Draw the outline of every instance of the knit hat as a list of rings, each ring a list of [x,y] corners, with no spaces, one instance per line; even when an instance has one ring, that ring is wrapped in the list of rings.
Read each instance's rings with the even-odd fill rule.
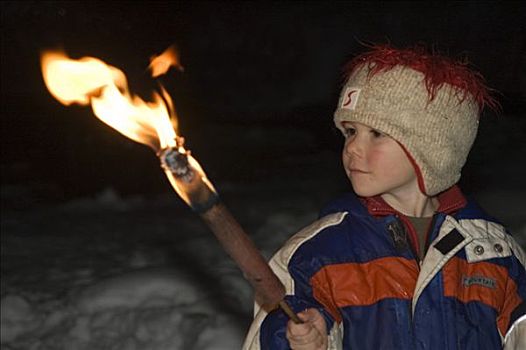
[[[433,196],[451,187],[460,179],[461,171],[477,134],[479,113],[481,109],[479,96],[474,96],[471,92],[443,81],[430,87],[427,77],[424,73],[405,64],[395,64],[388,67],[382,67],[371,61],[355,65],[342,90],[334,118],[336,126],[343,132],[342,122],[349,121],[362,123],[382,132],[393,138],[402,146],[414,165],[421,191],[429,196]],[[484,95],[482,101],[487,103],[488,95]],[[497,102],[490,100],[492,104]]]

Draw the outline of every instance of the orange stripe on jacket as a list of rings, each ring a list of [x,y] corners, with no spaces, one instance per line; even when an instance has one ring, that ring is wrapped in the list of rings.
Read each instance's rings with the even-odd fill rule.
[[[408,299],[412,298],[418,275],[418,267],[416,261],[395,257],[386,257],[363,263],[344,263],[325,266],[311,278],[314,298],[326,308],[337,322],[341,321],[338,307],[371,305],[383,299],[390,298]]]
[[[489,262],[479,262],[471,263],[459,258],[453,258],[443,267],[444,295],[448,297],[453,297],[465,303],[472,301],[478,301],[496,309],[499,315],[498,320],[498,326],[501,334],[505,334],[509,325],[511,312],[523,301],[517,293],[517,287],[515,283],[509,276],[506,268]],[[470,284],[465,282],[465,278],[477,278],[479,277],[496,282],[492,287],[481,284]]]
[[[508,281],[506,288],[506,295],[503,307],[497,320],[498,327],[502,335],[505,335],[510,325],[510,320],[511,314],[515,309],[518,306],[522,303],[522,299],[517,292],[517,286],[515,282],[510,278]]]

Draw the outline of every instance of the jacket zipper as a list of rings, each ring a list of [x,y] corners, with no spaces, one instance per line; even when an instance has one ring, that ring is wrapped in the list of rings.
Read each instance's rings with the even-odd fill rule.
[[[394,243],[396,250],[401,253],[407,250],[411,253],[412,258],[417,262],[417,266],[420,271],[420,260],[418,256],[418,251],[414,251],[418,248],[418,243],[414,248],[412,242],[408,238],[407,229],[408,225],[404,225],[404,221],[400,218],[396,216],[396,220],[388,224],[387,228],[390,233]],[[416,237],[416,233],[412,232],[411,233]]]
[[[417,268],[420,272],[420,261],[418,257],[418,253],[414,251],[413,246],[409,241],[406,227],[409,226],[405,225],[402,219],[396,216],[396,220],[388,224],[387,228],[391,235],[396,249],[400,252],[409,251],[412,257],[416,262]],[[414,331],[414,326],[412,308],[412,301],[408,306],[408,310],[409,320],[411,327]]]

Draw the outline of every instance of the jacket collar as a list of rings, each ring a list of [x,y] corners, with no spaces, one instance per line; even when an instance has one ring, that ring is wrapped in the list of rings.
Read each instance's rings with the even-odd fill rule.
[[[441,193],[437,196],[439,203],[438,212],[446,214],[452,214],[465,206],[467,202],[465,197],[458,186],[456,185]],[[360,198],[362,202],[366,207],[369,213],[374,216],[383,216],[395,214],[399,214],[395,209],[390,206],[379,196],[374,197]]]

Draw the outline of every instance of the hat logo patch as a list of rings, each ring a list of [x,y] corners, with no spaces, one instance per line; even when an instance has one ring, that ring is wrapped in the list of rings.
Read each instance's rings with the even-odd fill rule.
[[[343,95],[342,104],[341,103],[341,108],[345,109],[354,110],[358,101],[360,95],[361,89],[354,87],[347,87]]]

